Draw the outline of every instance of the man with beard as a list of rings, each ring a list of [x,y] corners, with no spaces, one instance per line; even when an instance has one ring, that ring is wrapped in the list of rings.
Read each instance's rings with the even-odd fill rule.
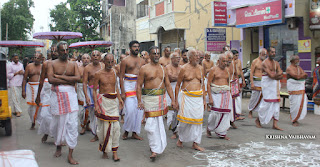
[[[79,108],[79,116],[81,127],[80,135],[86,134],[85,133],[85,131],[89,129],[89,124],[88,120],[89,114],[89,109],[87,108],[85,108],[85,102],[86,100],[83,88],[83,76],[85,67],[90,63],[90,55],[88,54],[83,54],[81,59],[82,63],[82,65],[78,67],[79,69],[80,79],[81,77],[80,82],[77,83],[77,93]]]
[[[278,62],[274,60],[275,56],[275,48],[271,46],[268,50],[268,58],[262,62],[262,72],[263,74],[261,83],[262,91],[263,98],[259,109],[258,112],[259,117],[255,120],[257,128],[261,128],[261,124],[267,124],[269,123],[271,119],[274,119],[273,124],[273,129],[279,130],[283,130],[282,129],[278,127],[277,123],[279,119],[280,105],[280,81],[278,80],[281,80],[283,76],[282,71]]]
[[[227,66],[229,73],[230,80],[229,78],[230,86],[230,90],[232,98],[232,102],[233,108],[231,111],[232,111],[230,118],[231,126],[235,129],[237,129],[236,125],[234,123],[236,116],[241,110],[239,111],[236,110],[235,105],[235,100],[240,94],[240,87],[239,83],[237,79],[237,71],[235,67],[235,65],[233,61],[233,55],[231,51],[226,51],[225,53],[228,59],[228,63]]]
[[[181,67],[179,64],[180,60],[180,56],[179,53],[175,52],[171,54],[171,62],[170,64],[166,66],[166,68],[171,85],[171,86],[173,89],[173,93],[176,86],[178,77]],[[168,94],[166,94],[167,98],[167,102],[169,110],[167,116],[167,124],[169,128],[173,131],[173,136],[170,138],[175,139],[177,136],[177,127],[178,123],[177,118],[177,112],[171,105],[171,98],[168,97]]]
[[[209,97],[209,105],[211,105],[211,111],[208,118],[207,137],[211,137],[211,131],[214,131],[218,137],[223,139],[230,140],[226,135],[228,130],[230,126],[230,119],[232,112],[232,108],[230,88],[229,84],[230,74],[227,66],[228,62],[228,57],[224,54],[219,55],[219,62],[218,66],[214,67],[209,73],[207,87],[208,91],[210,91],[208,95]]]
[[[138,56],[140,45],[138,41],[131,41],[129,44],[130,52],[131,54],[122,61],[120,65],[120,80],[121,96],[125,101],[126,114],[123,126],[124,131],[125,131],[122,137],[124,140],[128,139],[129,132],[132,132],[132,138],[140,140],[144,140],[138,135],[140,133],[141,127],[141,122],[143,118],[143,110],[138,109],[138,103],[136,93],[136,89],[137,77],[139,73],[140,68],[145,64],[144,60]]]
[[[14,115],[15,113],[17,117],[20,117],[21,115],[22,110],[20,104],[21,106],[21,100],[22,86],[24,70],[23,63],[22,65],[19,61],[19,56],[15,54],[14,54],[12,59],[13,59],[12,63],[9,64],[7,68],[7,76],[9,81],[9,85],[11,97],[11,100],[13,104],[11,107]]]
[[[183,147],[182,142],[193,142],[192,148],[200,151],[204,151],[204,149],[198,145],[201,143],[202,131],[203,118],[205,106],[206,106],[205,97],[203,94],[204,86],[203,77],[204,79],[203,67],[199,65],[199,56],[197,50],[189,50],[187,54],[190,62],[182,67],[178,76],[177,84],[175,88],[175,98],[176,104],[179,104],[179,109],[177,117],[179,121],[179,124],[177,128],[178,132],[179,139],[177,142],[177,147]],[[181,86],[181,93],[180,90],[180,84]]]
[[[117,84],[117,79],[116,70],[113,68],[114,64],[114,56],[111,54],[107,54],[104,58],[105,68],[97,72],[94,77],[94,87],[93,94],[95,109],[95,114],[98,118],[98,124],[97,133],[99,140],[99,150],[103,152],[102,158],[108,158],[107,152],[113,151],[113,160],[116,162],[121,160],[118,157],[117,152],[119,145],[120,133],[119,115],[119,111],[123,106],[123,102],[120,96],[119,90]],[[100,88],[98,91],[98,87]]]
[[[157,154],[162,154],[167,144],[166,138],[166,134],[163,122],[163,115],[166,115],[168,111],[168,107],[166,103],[166,98],[165,94],[166,89],[172,101],[172,105],[175,107],[174,97],[166,69],[161,65],[159,63],[160,54],[160,50],[156,46],[152,46],[149,51],[151,62],[140,69],[138,77],[137,86],[137,91],[138,107],[145,112],[146,122],[145,129],[147,132],[147,137],[148,135],[150,149],[152,153],[150,157],[151,160],[154,161]],[[142,89],[143,84],[144,88]]]
[[[303,120],[307,113],[307,97],[305,93],[305,80],[308,76],[304,71],[299,65],[300,61],[299,56],[293,54],[290,58],[291,65],[288,67],[286,71],[287,75],[287,89],[289,94],[290,106],[290,116],[292,123],[293,126],[299,126],[299,122],[297,121]]]
[[[170,64],[171,59],[170,61],[171,48],[172,47],[169,46],[165,47],[164,52],[164,56],[161,57],[159,61],[160,64],[165,67],[166,66],[169,64]]]
[[[28,111],[30,117],[31,123],[32,124],[30,130],[34,130],[36,120],[38,116],[39,108],[35,102],[36,98],[36,96],[35,96],[38,91],[40,76],[41,70],[42,64],[41,66],[42,54],[38,52],[34,54],[34,63],[31,63],[27,65],[24,75],[22,86],[22,97],[27,100],[26,101],[29,106]]]
[[[188,50],[184,49],[183,49],[181,53],[181,57],[182,59],[180,61],[179,65],[182,66],[188,63],[189,60],[188,59],[187,54]]]
[[[259,57],[253,60],[252,64],[251,65],[250,77],[251,87],[252,92],[251,95],[248,107],[249,113],[248,117],[251,118],[252,118],[252,113],[253,111],[258,112],[261,103],[262,97],[261,87],[262,73],[262,63],[266,58],[267,54],[267,50],[265,48],[261,48],[259,52]]]
[[[50,129],[53,135],[55,140],[55,145],[57,146],[56,153],[53,155],[56,157],[61,157],[61,146],[66,143],[69,147],[68,162],[74,165],[79,163],[74,160],[72,154],[74,149],[77,144],[78,130],[78,106],[77,95],[75,89],[75,84],[80,81],[80,76],[76,62],[69,62],[68,60],[69,48],[67,42],[62,41],[57,44],[57,48],[59,56],[59,59],[53,60],[48,66],[48,77],[49,81],[52,85],[51,106],[51,112],[53,115],[53,117]]]
[[[41,138],[42,143],[46,142],[48,135],[52,135],[51,131],[50,130],[50,126],[52,119],[52,115],[50,109],[51,88],[51,84],[49,83],[47,73],[49,64],[54,60],[58,58],[58,55],[56,46],[54,45],[55,46],[51,46],[51,59],[48,60],[43,63],[40,76],[40,81],[38,91],[37,93],[36,104],[41,107],[40,118],[41,118],[39,121],[40,123],[38,131],[38,134],[43,134],[42,140]]]
[[[90,123],[89,125],[94,136],[95,137],[91,139],[90,142],[94,142],[98,140],[98,137],[96,133],[97,123],[97,119],[95,115],[94,114],[94,107],[93,94],[93,90],[94,76],[96,72],[103,69],[105,65],[104,64],[100,62],[101,58],[101,54],[99,51],[95,50],[91,53],[91,63],[87,65],[84,69],[83,76],[83,91],[86,99],[85,108],[89,110],[89,117]]]
[[[119,92],[121,95],[120,82],[120,65],[123,59],[127,57],[125,54],[121,54],[120,57],[120,61],[115,67],[117,74],[117,85],[120,92]],[[121,120],[120,123],[124,123],[125,108],[123,107],[120,111]]]

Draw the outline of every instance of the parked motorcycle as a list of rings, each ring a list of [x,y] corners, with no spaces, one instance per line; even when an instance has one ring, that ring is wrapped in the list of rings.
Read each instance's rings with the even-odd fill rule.
[[[251,68],[250,70],[250,61],[248,61],[245,68],[242,69],[242,73],[243,71],[245,81],[244,81],[246,84],[246,86],[242,88],[242,96],[244,93],[247,94],[247,92],[251,92],[251,88],[250,77]]]

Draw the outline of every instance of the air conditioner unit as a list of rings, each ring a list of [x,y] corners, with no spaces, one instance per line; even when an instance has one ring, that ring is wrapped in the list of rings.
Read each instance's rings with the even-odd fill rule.
[[[296,29],[298,26],[298,22],[299,20],[297,18],[293,17],[294,18],[288,18],[287,21],[287,25],[288,29]]]

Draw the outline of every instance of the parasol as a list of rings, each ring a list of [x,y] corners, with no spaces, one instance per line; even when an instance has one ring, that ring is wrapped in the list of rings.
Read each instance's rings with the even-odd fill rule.
[[[81,42],[73,43],[68,47],[71,48],[77,48],[84,47],[91,48],[93,50],[97,47],[108,47],[112,46],[113,43],[109,41],[88,41],[84,42]]]
[[[55,31],[57,32],[54,31],[50,32],[38,32],[33,34],[33,38],[37,39],[41,39],[58,40],[56,41],[64,40],[80,38],[82,38],[82,33],[78,32],[71,32]]]
[[[22,48],[25,47],[44,47],[44,44],[42,42],[26,41],[0,41],[0,47],[10,47],[19,48],[20,50],[21,56],[22,54]]]

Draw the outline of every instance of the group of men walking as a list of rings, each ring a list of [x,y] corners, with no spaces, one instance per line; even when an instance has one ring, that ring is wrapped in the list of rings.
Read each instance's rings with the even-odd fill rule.
[[[163,153],[167,144],[164,117],[173,133],[172,139],[178,138],[177,147],[183,147],[183,143],[192,142],[192,148],[201,151],[205,149],[199,146],[201,142],[204,111],[211,111],[208,119],[207,136],[212,138],[212,131],[220,138],[230,140],[226,135],[230,126],[236,129],[235,121],[244,119],[241,115],[241,87],[245,85],[241,62],[238,58],[239,54],[236,50],[230,51],[229,47],[224,48],[224,53],[220,55],[216,67],[210,59],[210,53],[198,51],[194,49],[186,50],[175,49],[172,54],[170,46],[164,49],[164,56],[160,57],[160,49],[155,46],[151,47],[148,52],[144,51],[139,57],[140,43],[132,40],[129,44],[130,51],[129,55],[120,55],[121,63],[116,66],[114,55],[110,53],[103,54],[95,50],[89,55],[84,53],[80,66],[76,62],[68,61],[69,49],[68,44],[62,41],[55,46],[51,47],[50,59],[41,64],[42,54],[36,52],[34,63],[27,65],[25,72],[15,60],[16,66],[8,67],[8,77],[11,83],[11,92],[16,93],[14,83],[23,79],[22,86],[22,97],[26,99],[29,106],[28,110],[31,122],[31,129],[35,129],[36,121],[39,125],[38,133],[43,134],[42,143],[50,136],[54,137],[56,148],[55,157],[61,156],[62,145],[69,145],[68,163],[73,164],[79,164],[72,156],[73,151],[77,144],[78,130],[78,121],[81,125],[80,135],[84,134],[86,130],[90,130],[94,136],[91,142],[99,141],[99,150],[103,153],[102,158],[108,158],[107,152],[113,151],[113,161],[120,161],[117,154],[121,130],[119,121],[120,115],[125,114],[124,118],[122,139],[126,140],[132,132],[132,139],[144,140],[139,136],[142,122],[145,122],[145,129],[148,137],[151,154],[150,159],[154,161],[157,155]],[[273,117],[274,121],[273,129],[283,130],[276,125],[279,119],[280,85],[279,81],[283,75],[278,62],[274,61],[274,47],[267,50],[261,48],[259,58],[255,59],[252,64],[250,77],[252,90],[252,94],[249,105],[250,117],[253,111],[257,111],[259,116],[256,121],[257,127],[268,123]],[[287,69],[288,79],[288,88],[290,96],[291,114],[294,126],[306,115],[306,97],[302,88],[303,81],[299,81],[307,76],[298,65],[299,59],[296,55],[291,57],[291,64]],[[20,115],[21,110],[14,94],[14,112]],[[302,100],[300,107],[295,105]],[[20,78],[14,77],[23,74]]]

